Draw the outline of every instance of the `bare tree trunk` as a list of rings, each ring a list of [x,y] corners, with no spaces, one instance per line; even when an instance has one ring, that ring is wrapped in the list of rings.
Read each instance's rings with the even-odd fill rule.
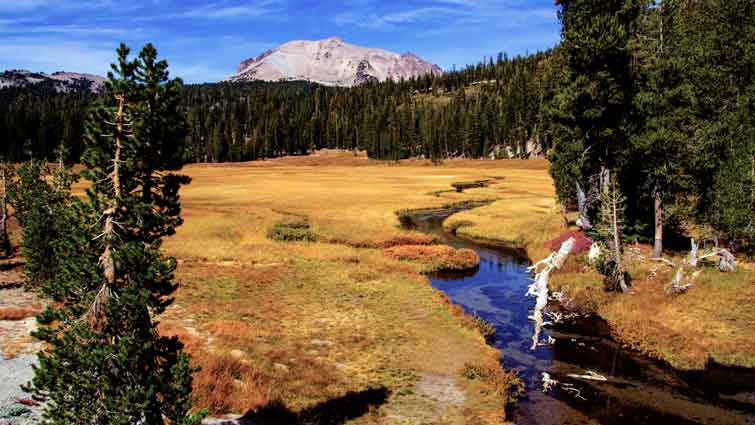
[[[10,244],[7,229],[7,177],[5,165],[4,163],[0,163],[0,257],[8,257],[10,254]]]
[[[605,193],[609,190],[610,178],[610,169],[608,169],[605,165],[601,165],[600,176],[600,185],[601,193]]]
[[[655,231],[654,246],[652,258],[659,258],[662,256],[663,246],[663,205],[662,194],[659,187],[657,186],[654,192],[655,204],[654,210],[655,214]]]
[[[110,177],[114,192],[108,209],[103,212],[105,219],[103,232],[101,236],[105,244],[103,252],[99,259],[99,264],[102,269],[105,280],[97,294],[90,308],[88,320],[92,327],[101,326],[105,320],[102,308],[115,293],[116,281],[116,267],[114,255],[115,248],[113,244],[117,237],[115,233],[116,217],[120,208],[121,189],[120,178],[120,168],[122,144],[122,137],[126,137],[125,99],[123,95],[117,95],[118,109],[115,119],[116,130],[114,136],[115,149],[113,161],[113,170]]]
[[[578,226],[584,230],[592,228],[592,225],[589,219],[587,202],[587,198],[584,192],[578,182],[576,182],[576,186],[578,202],[579,215]]]

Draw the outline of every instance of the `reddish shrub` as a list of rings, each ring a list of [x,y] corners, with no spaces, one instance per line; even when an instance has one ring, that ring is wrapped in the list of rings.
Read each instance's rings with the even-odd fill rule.
[[[544,246],[553,251],[559,250],[562,244],[567,240],[572,237],[576,238],[576,242],[571,252],[573,254],[577,254],[588,251],[593,242],[591,238],[587,237],[581,230],[574,231],[573,229],[564,233],[557,238],[546,242]]]

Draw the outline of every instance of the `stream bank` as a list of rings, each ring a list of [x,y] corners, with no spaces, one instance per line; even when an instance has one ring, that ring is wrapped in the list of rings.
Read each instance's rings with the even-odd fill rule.
[[[528,319],[535,301],[524,297],[532,278],[527,269],[529,262],[521,251],[461,238],[443,229],[443,220],[460,209],[419,210],[416,215],[405,210],[402,224],[435,236],[455,248],[473,249],[480,258],[480,268],[471,271],[429,274],[429,278],[435,288],[441,290],[470,314],[476,314],[495,326],[497,332],[494,345],[502,351],[501,364],[508,369],[517,369],[528,390],[509,417],[518,424],[585,424],[589,423],[632,424],[674,423],[679,424],[755,424],[755,372],[749,369],[727,368],[711,364],[705,371],[695,372],[679,371],[624,347],[612,339],[607,323],[596,316],[580,317],[546,330],[542,339],[552,342],[532,352],[529,348],[533,325]],[[558,383],[544,392],[543,373]],[[560,306],[555,304],[549,307],[556,311]]]

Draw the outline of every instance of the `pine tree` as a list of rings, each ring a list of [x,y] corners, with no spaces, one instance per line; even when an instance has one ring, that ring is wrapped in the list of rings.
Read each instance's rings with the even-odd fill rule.
[[[599,238],[607,248],[608,254],[604,256],[603,261],[599,268],[606,278],[606,287],[610,290],[620,290],[624,293],[628,291],[626,270],[623,263],[622,233],[624,226],[625,203],[626,199],[621,192],[616,178],[612,177],[606,188],[601,194],[600,199],[599,220],[596,228]]]
[[[51,173],[45,161],[32,159],[17,169],[18,180],[9,186],[9,201],[22,228],[23,240],[22,251],[25,261],[25,273],[27,286],[31,288],[43,288],[59,270],[64,259],[55,254],[55,243],[69,229],[68,210],[71,200],[70,187],[76,178],[64,169]]]
[[[123,44],[118,50],[118,63],[113,65],[102,101],[92,112],[86,123],[86,148],[83,158],[84,176],[91,184],[86,200],[73,200],[71,209],[77,220],[53,248],[58,252],[67,252],[69,256],[52,279],[47,295],[54,295],[55,299],[39,318],[40,329],[34,334],[50,346],[40,353],[31,390],[35,396],[46,399],[44,422],[50,424],[170,424],[199,425],[203,415],[189,415],[192,368],[179,340],[158,335],[154,318],[166,309],[176,288],[173,276],[177,261],[161,253],[162,238],[172,235],[181,223],[178,190],[189,178],[171,173],[182,166],[185,122],[179,108],[180,79],[168,80],[167,62],[157,59],[157,51],[149,43],[134,60],[129,60],[129,49]]]
[[[631,58],[629,43],[645,0],[559,0],[559,16],[562,23],[562,44],[559,49],[561,67],[558,71],[558,84],[550,109],[550,115],[554,122],[553,135],[556,143],[551,156],[553,163],[551,174],[557,180],[556,185],[560,200],[564,202],[575,199],[569,192],[575,183],[572,179],[584,184],[594,175],[600,176],[600,186],[604,190],[608,182],[607,170],[621,166],[627,149],[627,135],[624,130],[627,110],[632,101]]]

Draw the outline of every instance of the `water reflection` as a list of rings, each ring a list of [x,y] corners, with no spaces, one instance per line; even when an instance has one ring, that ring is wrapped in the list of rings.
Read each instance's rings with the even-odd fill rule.
[[[518,403],[513,420],[519,424],[696,424],[755,424],[755,381],[740,393],[736,401],[719,397],[719,392],[725,392],[726,383],[721,381],[722,387],[712,392],[708,389],[705,394],[673,370],[622,348],[608,337],[606,324],[594,318],[580,321],[560,330],[546,329],[541,339],[553,338],[553,345],[545,345],[532,352],[530,346],[534,324],[528,319],[535,300],[524,296],[531,281],[526,262],[517,252],[483,246],[442,231],[443,216],[425,216],[414,222],[420,230],[437,235],[446,243],[457,248],[474,249],[480,257],[479,268],[463,272],[440,272],[429,276],[434,287],[444,292],[469,313],[475,313],[495,326],[497,332],[495,344],[503,352],[501,361],[505,368],[517,368],[527,387],[527,395]],[[546,394],[542,392],[541,373],[546,371],[571,389],[560,388]],[[569,378],[570,374],[585,374],[589,369],[609,378],[607,382]]]

